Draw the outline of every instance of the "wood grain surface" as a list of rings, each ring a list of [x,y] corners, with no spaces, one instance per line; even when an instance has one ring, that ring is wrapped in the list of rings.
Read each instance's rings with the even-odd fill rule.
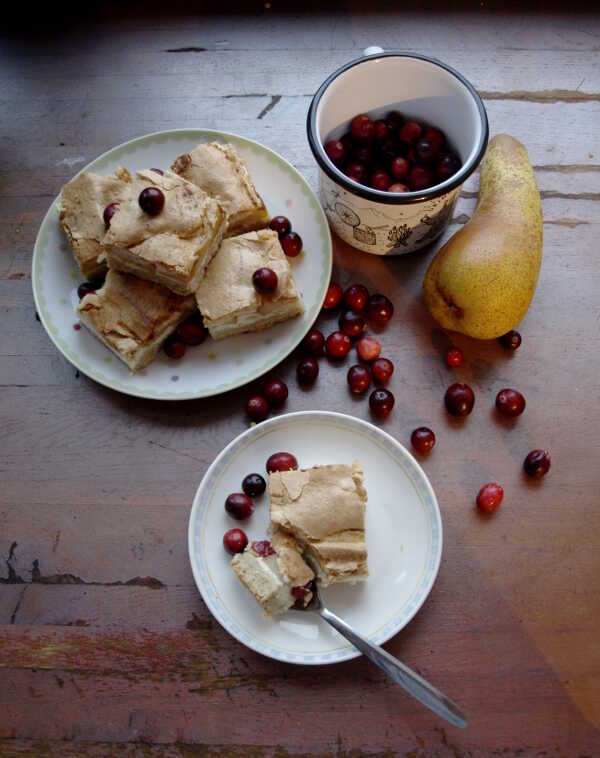
[[[357,3],[344,3],[334,12],[285,13],[257,2],[254,11],[227,16],[165,8],[153,14],[134,4],[125,10],[3,30],[0,45],[1,152],[0,169],[0,422],[2,426],[0,508],[0,756],[285,756],[289,755],[528,756],[600,756],[600,257],[600,20],[593,14],[468,11],[365,10]],[[30,281],[31,252],[42,216],[64,182],[89,161],[115,144],[155,130],[195,126],[233,131],[258,140],[290,159],[317,190],[317,172],[306,141],[304,121],[311,95],[328,73],[372,44],[429,53],[460,69],[484,95],[492,134],[505,130],[524,141],[537,172],[544,210],[544,257],[537,293],[520,329],[524,344],[512,355],[496,344],[443,333],[427,313],[419,293],[424,272],[438,244],[418,254],[385,260],[358,253],[334,238],[334,277],[344,285],[357,281],[392,298],[396,313],[381,341],[397,369],[391,384],[397,407],[383,427],[405,445],[415,425],[431,425],[438,437],[434,452],[422,462],[440,500],[445,533],[442,566],[431,596],[411,624],[385,647],[461,703],[471,718],[466,732],[447,727],[362,659],[330,667],[304,668],[273,662],[242,647],[211,618],[195,587],[187,559],[186,527],[195,488],[218,451],[249,425],[242,410],[249,388],[214,399],[173,404],[126,398],[81,376],[57,353],[35,316]],[[294,377],[295,355],[279,367],[291,390],[285,411],[324,408],[369,418],[367,402],[348,395],[345,368],[322,361],[317,387],[300,391]],[[478,396],[474,412],[462,425],[450,423],[442,408],[443,392],[457,378],[469,382]],[[527,398],[527,412],[515,423],[501,423],[492,411],[494,395],[503,386],[516,386]],[[472,505],[478,488],[489,479],[503,483],[506,499],[493,519],[479,519]],[[522,458],[534,446],[550,449],[553,469],[542,483],[530,483],[521,473]],[[475,205],[478,177],[466,182],[447,237],[469,218]],[[448,371],[441,356],[451,340],[466,352],[462,368]],[[324,331],[334,330],[334,318],[319,318]]]

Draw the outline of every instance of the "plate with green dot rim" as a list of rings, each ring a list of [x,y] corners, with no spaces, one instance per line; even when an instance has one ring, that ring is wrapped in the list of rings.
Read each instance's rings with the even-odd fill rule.
[[[33,292],[38,315],[51,340],[62,354],[80,371],[101,384],[128,395],[163,400],[182,400],[213,396],[245,385],[271,370],[296,347],[318,316],[331,275],[332,257],[331,237],[326,218],[315,194],[300,173],[280,155],[255,141],[229,133],[204,129],[181,129],[154,133],[140,137],[113,148],[90,163],[81,170],[110,175],[119,166],[124,166],[132,172],[148,167],[169,168],[176,157],[191,150],[200,142],[218,141],[231,143],[246,162],[257,189],[263,198],[270,215],[286,215],[303,240],[303,251],[298,257],[290,260],[294,277],[305,306],[304,315],[261,332],[242,335],[219,341],[206,340],[203,345],[188,348],[185,357],[178,361],[168,358],[162,350],[153,363],[135,374],[84,327],[80,327],[76,311],[78,284],[83,280],[59,223],[59,196],[53,201],[41,225],[34,247],[32,270]]]

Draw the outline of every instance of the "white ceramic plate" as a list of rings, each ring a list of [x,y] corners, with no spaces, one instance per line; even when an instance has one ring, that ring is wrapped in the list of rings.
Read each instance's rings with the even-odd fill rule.
[[[271,658],[301,664],[323,664],[347,660],[359,655],[358,651],[317,616],[310,613],[293,611],[273,619],[266,619],[260,606],[241,584],[230,567],[230,558],[222,546],[223,533],[236,526],[242,527],[250,539],[265,539],[269,519],[267,494],[255,501],[255,510],[248,522],[236,522],[224,511],[224,502],[229,492],[240,491],[243,477],[252,471],[265,475],[266,460],[272,453],[284,450],[295,454],[302,468],[327,463],[350,463],[356,459],[363,466],[367,491],[366,528],[370,576],[364,584],[331,586],[322,593],[327,606],[377,644],[385,642],[407,624],[424,602],[437,575],[442,551],[442,524],[435,494],[424,472],[407,450],[388,434],[367,422],[342,414],[313,411],[278,416],[251,428],[239,436],[220,453],[204,476],[195,497],[189,523],[188,540],[191,564],[196,583],[209,609],[222,626],[243,644]]]
[[[81,170],[110,175],[120,164],[133,171],[149,167],[168,168],[176,157],[199,143],[214,140],[232,143],[246,161],[255,183],[271,215],[286,214],[304,241],[304,253],[291,261],[294,277],[304,302],[305,311],[302,316],[258,333],[236,337],[217,342],[208,339],[203,345],[189,349],[181,361],[170,360],[162,351],[154,362],[135,375],[83,326],[80,330],[75,309],[77,302],[77,285],[83,280],[59,224],[59,198],[55,199],[41,225],[34,249],[32,273],[33,291],[38,314],[52,341],[75,367],[101,384],[130,395],[167,400],[177,400],[215,395],[245,384],[267,372],[289,354],[300,341],[317,317],[329,282],[332,261],[331,238],[327,222],[318,200],[303,177],[282,157],[254,141],[231,134],[201,129],[166,131],[143,136],[109,150]]]

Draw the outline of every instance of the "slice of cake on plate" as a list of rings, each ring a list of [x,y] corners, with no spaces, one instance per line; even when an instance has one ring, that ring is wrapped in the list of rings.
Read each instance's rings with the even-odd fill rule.
[[[122,271],[163,285],[181,295],[193,293],[202,279],[207,266],[217,251],[227,226],[227,215],[221,204],[198,187],[170,171],[160,172],[151,169],[138,171],[125,200],[119,203],[104,237],[103,243],[109,268]]]
[[[295,540],[288,535],[276,530],[270,540],[251,542],[243,552],[234,556],[230,564],[242,583],[254,596],[263,608],[267,616],[277,615],[285,612],[298,602],[306,606],[312,598],[311,584],[315,574],[302,557]]]
[[[268,225],[269,217],[264,202],[258,193],[251,178],[246,165],[232,145],[213,142],[199,144],[194,150],[177,158],[171,169],[219,200],[229,215],[227,236],[232,236],[262,228]]]
[[[196,307],[193,296],[180,296],[161,285],[116,271],[109,270],[103,287],[86,295],[79,303],[77,309],[81,322],[134,372],[149,364],[155,357],[163,342]]]
[[[119,168],[114,176],[104,176],[88,172],[82,173],[62,187],[60,206],[60,223],[68,239],[75,258],[83,275],[88,279],[93,279],[103,275],[106,270],[106,262],[97,260],[102,253],[102,240],[106,231],[104,216],[105,209],[112,204],[121,204],[129,194],[131,177],[127,169]]]
[[[262,330],[274,324],[301,314],[304,310],[301,298],[297,291],[290,265],[281,247],[277,233],[271,230],[263,229],[224,240],[217,254],[208,266],[205,276],[196,290],[196,299],[205,324],[214,339],[220,339],[241,333]],[[253,284],[253,275],[256,270],[263,267],[270,268],[277,276],[277,289],[268,295],[258,293]]]
[[[338,464],[318,466],[308,469],[270,473],[268,480],[268,490],[270,498],[270,517],[273,528],[285,531],[295,538],[317,568],[317,579],[324,586],[340,582],[352,582],[366,578],[368,574],[365,535],[365,510],[367,495],[363,485],[363,473],[359,464],[355,462],[351,465]]]

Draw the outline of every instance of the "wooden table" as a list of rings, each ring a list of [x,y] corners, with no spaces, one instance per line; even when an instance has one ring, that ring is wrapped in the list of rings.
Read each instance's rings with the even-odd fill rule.
[[[600,754],[600,618],[599,311],[600,91],[598,18],[590,15],[447,13],[361,13],[359,6],[332,14],[285,15],[259,4],[252,15],[225,16],[135,13],[14,34],[2,37],[1,292],[0,364],[2,440],[0,624],[0,755],[311,755],[572,756]],[[391,260],[360,255],[335,239],[335,277],[344,285],[357,280],[392,297],[397,312],[382,341],[398,369],[392,383],[397,405],[385,428],[406,444],[412,428],[425,422],[437,431],[437,447],[423,464],[439,496],[445,529],[444,558],[435,587],[419,615],[385,647],[459,701],[471,717],[466,732],[447,727],[362,659],[322,669],[275,663],[242,647],[211,618],[196,590],[187,560],[186,531],[192,496],[209,463],[224,445],[246,428],[244,389],[212,400],[171,404],[136,400],[105,389],[79,374],[57,353],[34,314],[30,277],[31,252],[41,218],[62,184],[91,159],[117,143],[154,130],[190,126],[225,129],[257,139],[290,159],[317,188],[316,168],[305,139],[304,121],[311,95],[327,74],[371,44],[419,51],[441,57],[471,79],[486,101],[492,134],[506,130],[526,143],[543,195],[545,248],[537,294],[521,326],[523,345],[513,356],[495,344],[451,337],[466,352],[465,366],[451,373],[441,359],[449,339],[431,320],[420,297],[421,280],[434,250]],[[308,393],[296,389],[293,356],[280,367],[291,388],[287,411],[326,408],[368,418],[367,402],[353,402],[345,388],[345,370],[323,362],[318,386]],[[456,376],[470,383],[478,396],[475,411],[461,428],[449,423],[441,407],[444,390]],[[527,412],[514,424],[501,424],[492,411],[494,394],[503,386],[517,386],[527,397]],[[480,519],[473,509],[474,494],[489,479],[503,483],[506,499],[494,519]],[[532,447],[549,447],[553,467],[545,481],[533,485],[520,474],[523,457]],[[476,176],[465,186],[450,233],[467,220],[475,205]]]

